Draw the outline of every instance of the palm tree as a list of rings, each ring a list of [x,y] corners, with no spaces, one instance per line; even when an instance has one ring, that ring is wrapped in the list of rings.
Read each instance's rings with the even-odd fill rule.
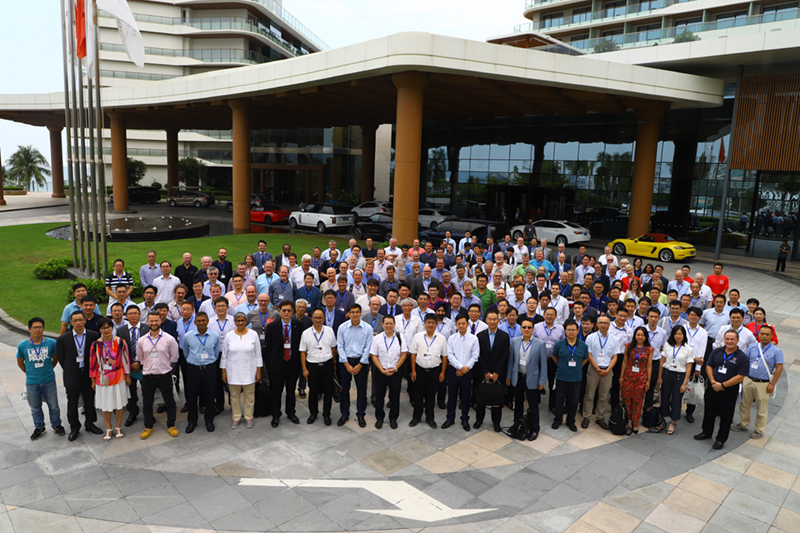
[[[10,181],[14,181],[17,185],[26,186],[30,192],[31,182],[35,181],[38,186],[43,187],[47,184],[45,176],[50,176],[51,173],[48,162],[44,156],[35,148],[31,146],[18,146],[18,150],[7,160],[8,167],[7,176]]]

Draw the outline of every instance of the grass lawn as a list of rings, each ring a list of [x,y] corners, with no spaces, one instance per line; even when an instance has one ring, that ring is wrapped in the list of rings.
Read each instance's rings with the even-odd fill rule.
[[[48,237],[45,232],[64,225],[62,222],[4,227],[0,227],[0,248],[4,253],[5,259],[0,262],[0,307],[11,316],[24,323],[33,316],[44,317],[47,331],[59,332],[62,309],[67,304],[66,295],[72,280],[40,280],[34,277],[33,270],[36,264],[54,258],[71,258],[71,242]],[[138,272],[139,268],[146,263],[146,252],[152,249],[158,251],[157,261],[168,260],[173,264],[173,268],[181,263],[183,253],[190,252],[193,256],[193,264],[199,267],[201,255],[209,255],[216,260],[219,247],[226,247],[228,251],[228,260],[235,264],[243,260],[246,253],[257,251],[257,240],[264,239],[268,244],[268,251],[274,255],[280,253],[283,243],[290,244],[297,254],[310,253],[314,246],[326,249],[330,236],[283,234],[273,236],[269,234],[245,234],[217,237],[206,237],[169,241],[108,244],[108,261],[121,257],[126,263],[126,270]]]

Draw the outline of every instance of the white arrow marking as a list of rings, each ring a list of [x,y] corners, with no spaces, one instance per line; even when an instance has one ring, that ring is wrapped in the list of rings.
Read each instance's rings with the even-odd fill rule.
[[[477,514],[495,510],[496,509],[479,509],[463,510],[453,509],[415,488],[404,481],[341,480],[263,479],[250,479],[240,479],[240,485],[247,486],[281,487],[292,488],[300,487],[307,488],[359,488],[367,490],[399,509],[388,509],[374,510],[356,509],[359,511],[415,520],[425,522],[433,522]]]

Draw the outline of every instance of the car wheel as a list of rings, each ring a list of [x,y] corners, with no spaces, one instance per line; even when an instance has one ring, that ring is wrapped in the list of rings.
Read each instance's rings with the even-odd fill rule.
[[[614,254],[619,255],[624,255],[626,252],[626,248],[624,244],[620,243],[616,243],[613,248],[613,250]]]
[[[289,224],[292,229],[297,229],[298,225],[296,219],[290,217]]]
[[[392,237],[392,236],[391,232],[387,232],[384,236],[383,240],[384,242],[388,242]]]
[[[169,200],[168,202],[169,206],[174,207],[178,204],[177,203],[175,200]]]
[[[267,224],[273,224],[273,222],[270,216],[265,216],[263,222]]]
[[[430,229],[433,230],[435,230],[437,228],[438,224],[436,221],[432,221],[430,225]]]
[[[664,262],[669,262],[673,261],[674,257],[674,255],[672,251],[668,249],[662,249],[659,253],[659,259]]]
[[[359,240],[364,240],[365,238],[365,236],[363,232],[360,228],[356,228],[354,232],[354,237]]]
[[[513,233],[512,237],[515,241],[520,238],[524,237],[523,233],[522,232],[518,230]]]
[[[229,212],[233,212],[233,204],[231,203],[232,204],[227,204],[227,209]]]
[[[738,248],[739,245],[738,240],[739,239],[733,238],[726,240],[725,246],[731,248]]]
[[[195,207],[198,208],[202,207],[202,205],[200,201],[198,200],[199,201],[195,201],[194,204]]]
[[[558,235],[555,240],[556,245],[562,244],[566,247],[568,245],[568,241],[565,235]]]
[[[324,223],[320,221],[317,225],[317,231],[320,233],[325,233],[326,229],[326,227]]]

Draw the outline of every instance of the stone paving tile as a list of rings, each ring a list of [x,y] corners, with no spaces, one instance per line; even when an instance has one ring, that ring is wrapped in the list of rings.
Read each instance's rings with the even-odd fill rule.
[[[357,436],[354,438],[346,441],[338,446],[338,450],[346,452],[355,459],[360,459],[367,456],[382,450],[384,448],[370,439],[364,436]]]
[[[765,533],[769,531],[770,525],[759,521],[737,510],[729,508],[721,508],[707,524],[703,531],[706,533],[729,533],[736,532],[759,533]]]
[[[140,517],[144,518],[151,515],[156,514],[185,503],[187,499],[171,484],[165,484],[128,497],[126,499]]]
[[[416,462],[432,455],[439,450],[416,438],[409,438],[389,448],[394,452],[404,457],[412,462]]]
[[[660,503],[644,521],[670,533],[700,533],[705,525],[705,521],[696,518],[686,513],[679,509],[669,507]]]
[[[781,506],[789,492],[789,490],[767,482],[747,476],[746,476],[735,486],[734,491],[741,492],[758,499],[771,504]]]
[[[468,466],[466,462],[461,461],[450,455],[443,452],[438,452],[430,456],[417,462],[418,465],[435,474],[439,474],[459,471]]]
[[[189,502],[188,501],[142,518],[142,521],[149,526],[171,526],[176,523],[191,530],[196,529],[211,529],[210,526]]]
[[[63,494],[65,499],[74,513],[78,514],[84,511],[118,499],[122,497],[122,495],[110,479],[78,488]]]
[[[743,477],[742,473],[715,463],[711,462],[702,465],[692,470],[692,473],[696,475],[723,485],[729,487],[729,488],[735,486]]]
[[[783,488],[790,489],[797,480],[798,476],[771,466],[757,462],[753,462],[745,473],[746,475],[774,484]]]
[[[535,528],[543,533],[562,533],[585,514],[595,503],[584,503],[579,505],[569,506],[551,510],[530,514],[524,514],[517,517],[522,522]]]
[[[577,505],[596,500],[595,497],[564,483],[560,483],[541,497],[539,501],[556,508],[565,505]]]
[[[565,533],[603,533],[603,530],[599,529],[588,523],[582,519],[580,519],[573,524],[567,529]]]
[[[795,513],[786,509],[781,509],[778,513],[772,524],[774,527],[786,532],[795,532],[800,531],[800,514]]]
[[[381,451],[361,459],[362,463],[373,470],[385,476],[395,472],[413,463],[407,459],[389,449],[385,449]],[[350,465],[343,467],[348,469]]]
[[[772,504],[735,489],[728,496],[722,506],[727,509],[734,509],[760,521],[769,524],[773,522],[777,514],[780,509],[779,505]]]
[[[511,460],[504,457],[493,453],[479,460],[472,464],[473,467],[477,469],[483,469],[487,468],[511,465],[516,464]]]
[[[53,496],[60,494],[58,487],[50,480],[44,477],[41,477],[3,489],[0,493],[3,503],[18,506],[26,506],[31,503],[47,499]]]
[[[223,530],[228,531],[267,531],[275,527],[275,524],[263,513],[257,508],[253,506],[249,506],[243,509],[240,509],[227,515],[210,522],[212,527],[219,531]]]
[[[483,430],[467,438],[466,441],[479,446],[491,452],[495,452],[509,444],[510,440],[507,436],[488,430]]]
[[[598,529],[607,533],[630,533],[640,524],[640,520],[620,510],[601,502],[597,502],[581,519],[593,525]]]
[[[71,514],[72,510],[62,494],[60,494],[43,500],[30,503],[26,507],[30,509],[54,513],[65,514]]]
[[[704,497],[691,493],[680,488],[676,488],[663,501],[664,505],[683,512],[700,520],[705,523],[712,517],[719,507],[719,503],[713,501]]]
[[[713,462],[724,467],[729,468],[738,472],[744,473],[753,462],[751,459],[735,454],[729,453],[716,458]]]
[[[491,452],[485,448],[466,440],[445,449],[444,452],[454,458],[469,465],[471,465],[477,461],[489,455]]]
[[[128,523],[138,521],[140,517],[129,503],[124,499],[118,499],[97,507],[85,511],[81,513],[82,517],[95,519]]]
[[[648,516],[659,503],[659,502],[648,497],[640,493],[633,491],[629,491],[621,494],[607,496],[601,501],[623,511],[642,520]]]
[[[718,503],[722,503],[732,489],[724,485],[697,475],[690,472],[678,486],[679,488],[692,493],[709,499]]]

